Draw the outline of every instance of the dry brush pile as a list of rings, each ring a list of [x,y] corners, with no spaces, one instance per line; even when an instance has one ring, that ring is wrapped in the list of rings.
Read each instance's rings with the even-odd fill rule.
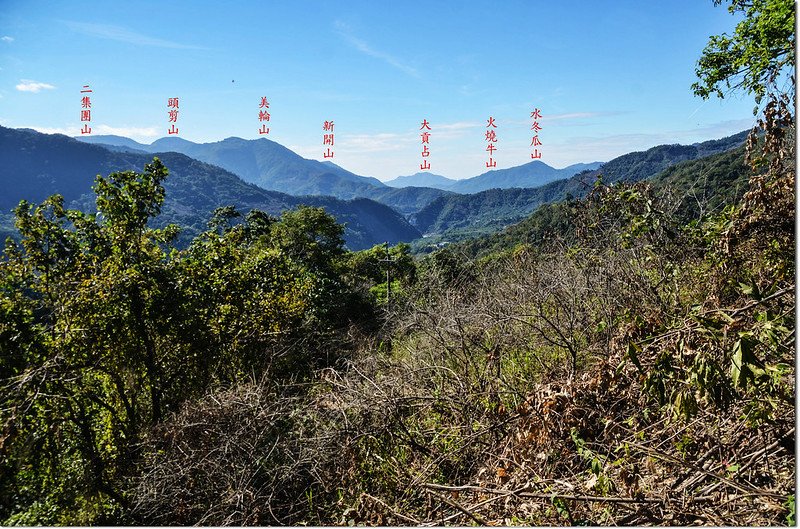
[[[410,313],[404,342],[396,342],[394,359],[362,359],[343,375],[327,376],[326,407],[349,417],[350,431],[341,441],[352,462],[347,488],[350,503],[344,519],[375,524],[644,524],[775,525],[792,520],[794,485],[794,375],[786,362],[793,358],[794,291],[790,284],[756,301],[745,295],[729,308],[684,307],[686,276],[667,284],[636,259],[637,249],[599,263],[546,255],[529,259],[519,254],[471,288],[444,288],[437,299]],[[738,333],[765,330],[776,333],[774,351],[784,360],[764,357],[770,367],[752,367],[750,389],[734,384],[729,373],[743,342]],[[753,355],[764,353],[770,338],[758,334],[751,343]],[[662,270],[663,263],[651,258],[653,269]]]
[[[753,292],[739,295],[729,307],[706,296],[704,304],[686,305],[714,282],[692,280],[703,260],[679,268],[674,261],[693,261],[692,248],[659,253],[645,245],[605,245],[606,250],[555,248],[548,254],[522,249],[465,280],[429,272],[423,288],[401,312],[390,348],[379,342],[366,343],[348,363],[319,372],[314,385],[277,388],[264,381],[213,394],[200,403],[188,406],[157,434],[162,439],[136,494],[143,522],[156,523],[272,524],[285,523],[406,525],[475,524],[654,524],[769,525],[786,523],[794,487],[793,372],[772,372],[768,411],[762,393],[753,393],[761,378],[753,364],[749,389],[733,386],[728,368],[738,333],[767,328],[779,343],[775,350],[786,359],[793,358],[793,324],[794,290],[787,284],[755,301]],[[768,338],[754,335],[750,352],[761,352]]]
[[[318,372],[313,383],[276,385],[267,379],[221,390],[187,406],[150,436],[146,473],[132,487],[138,520],[148,523],[252,524],[487,525],[533,524],[648,525],[781,525],[795,523],[795,274],[793,226],[774,217],[794,213],[794,157],[785,156],[789,135],[777,140],[768,133],[763,141],[768,167],[756,176],[743,204],[686,227],[675,224],[675,199],[653,196],[646,184],[597,189],[585,203],[575,239],[539,248],[522,247],[476,266],[464,266],[457,255],[433,263],[388,319],[394,323],[384,338],[369,337],[339,365]]]

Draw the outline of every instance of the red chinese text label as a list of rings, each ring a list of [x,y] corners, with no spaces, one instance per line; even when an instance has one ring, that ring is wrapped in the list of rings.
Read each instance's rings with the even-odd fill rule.
[[[334,144],[334,122],[326,120],[323,124],[323,131],[325,132],[323,135],[323,146],[328,145],[327,150],[323,154],[325,159],[334,157],[334,151],[331,150],[331,148]]]
[[[266,97],[261,97],[259,108],[258,118],[261,125],[259,131],[259,135],[268,134],[270,129],[266,126],[266,122],[270,122],[269,103]]]
[[[91,134],[92,130],[90,126],[91,118],[91,97],[88,95],[82,95],[81,102],[80,121],[84,124],[80,134]],[[89,94],[93,92],[88,85],[84,85],[81,94]]]
[[[541,159],[542,153],[536,147],[543,145],[538,136],[539,131],[543,129],[537,120],[542,119],[542,117],[540,109],[536,108],[531,112],[530,116],[533,121],[531,128],[534,132],[531,142],[530,146],[534,147],[534,151],[530,154],[532,159]]]
[[[489,153],[489,160],[484,164],[488,168],[492,168],[496,167],[497,163],[493,158],[494,153],[497,149],[496,143],[498,140],[496,130],[497,126],[493,117],[490,116],[487,121],[487,129],[485,133],[485,139],[487,143],[486,151]]]
[[[422,148],[421,154],[422,158],[422,162],[420,165],[420,170],[426,170],[431,168],[428,158],[430,155],[429,145],[430,137],[430,133],[431,129],[430,124],[427,119],[424,119],[419,130],[424,131],[420,134],[421,138]]]
[[[167,131],[169,135],[178,134],[179,130],[176,126],[178,120],[179,114],[179,100],[178,96],[173,98],[168,98],[167,104],[168,122],[172,124],[170,129]]]

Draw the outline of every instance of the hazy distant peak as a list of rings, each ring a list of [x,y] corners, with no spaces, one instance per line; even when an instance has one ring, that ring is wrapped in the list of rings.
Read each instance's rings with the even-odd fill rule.
[[[162,146],[171,146],[169,147],[178,146],[197,145],[197,144],[188,140],[173,136],[171,137],[163,137],[151,143],[150,146],[152,148],[162,148]]]
[[[457,182],[443,176],[427,172],[418,172],[411,175],[403,176],[384,182],[387,186],[394,187],[428,187],[440,189],[447,189]]]

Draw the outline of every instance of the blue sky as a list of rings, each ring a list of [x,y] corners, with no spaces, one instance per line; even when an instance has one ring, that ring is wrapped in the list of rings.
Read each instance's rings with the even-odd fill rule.
[[[179,137],[198,142],[216,141],[233,136],[251,139],[265,136],[308,158],[323,160],[323,121],[335,121],[334,162],[354,172],[385,180],[419,171],[421,144],[419,127],[424,118],[431,123],[429,170],[451,178],[465,178],[486,172],[486,121],[491,115],[497,124],[497,169],[531,162],[531,110],[541,109],[541,160],[557,168],[579,162],[606,161],[621,154],[665,143],[686,143],[721,138],[753,125],[753,98],[734,94],[723,100],[702,100],[691,95],[695,64],[710,35],[733,31],[738,19],[710,0],[445,2],[439,1],[258,2],[152,1],[119,2],[0,0],[0,125],[79,135],[81,87],[91,86],[93,134],[119,134],[147,144],[168,134],[167,98],[180,97]],[[259,136],[258,106],[263,95],[270,101],[270,134]]]

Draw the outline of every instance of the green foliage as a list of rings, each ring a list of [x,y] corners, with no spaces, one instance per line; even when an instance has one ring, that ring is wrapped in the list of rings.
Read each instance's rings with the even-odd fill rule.
[[[786,507],[787,513],[785,518],[787,526],[792,526],[796,525],[795,516],[796,518],[796,500],[794,495],[789,495],[784,505]]]
[[[575,445],[576,451],[579,456],[589,463],[591,473],[598,477],[601,476],[605,462],[603,457],[594,452],[586,446],[586,441],[581,438],[576,428],[573,427],[570,432],[570,436]]]
[[[357,285],[360,289],[369,291],[371,299],[375,302],[385,303],[387,298],[387,269],[391,283],[391,295],[395,300],[398,296],[402,297],[409,286],[413,285],[416,279],[416,265],[409,251],[409,245],[402,243],[393,247],[387,247],[387,245],[376,245],[367,250],[351,253],[346,266],[349,275],[348,279],[353,285]]]
[[[568,245],[574,242],[575,232],[576,198],[586,198],[600,175],[605,184],[648,180],[659,194],[670,193],[680,198],[681,204],[673,213],[686,222],[732,203],[744,193],[749,175],[742,146],[747,134],[743,132],[730,137],[689,146],[665,145],[654,147],[646,151],[626,154],[604,164],[601,169],[581,173],[569,179],[555,182],[533,189],[499,190],[473,195],[443,198],[433,202],[417,214],[415,222],[424,231],[432,231],[438,234],[413,242],[412,247],[418,252],[429,251],[433,243],[444,241],[455,243],[457,250],[473,257],[502,252],[522,242],[538,245],[554,239],[563,239]],[[529,212],[529,216],[518,222],[520,214]]]
[[[3,428],[0,465],[0,517],[10,523],[41,524],[84,524],[122,522],[129,505],[126,486],[140,459],[141,442],[147,432],[185,402],[222,383],[231,383],[253,374],[278,381],[306,377],[314,369],[336,360],[334,344],[351,322],[371,317],[369,306],[346,281],[348,256],[343,246],[343,227],[320,208],[299,208],[276,219],[256,210],[243,217],[232,207],[216,209],[207,230],[181,252],[170,245],[179,231],[174,225],[154,230],[149,222],[159,214],[165,198],[166,167],[156,158],[141,173],[127,171],[96,178],[96,214],[66,209],[62,196],[54,195],[36,207],[24,201],[14,210],[21,241],[8,243],[0,267],[0,424]],[[403,247],[396,249],[407,276],[413,267]]]
[[[790,347],[794,316],[784,308],[789,291],[774,283],[763,293],[746,270],[735,276],[726,275],[727,262],[718,247],[736,208],[731,208],[673,233],[677,244],[688,251],[683,257],[676,253],[665,265],[676,273],[705,280],[690,287],[681,296],[694,303],[686,315],[677,314],[671,319],[662,314],[660,324],[647,330],[647,335],[637,342],[628,344],[627,356],[644,376],[644,388],[659,405],[669,405],[676,415],[685,419],[693,418],[704,405],[725,409],[732,405],[740,405],[753,425],[773,418],[778,409],[792,398],[788,380],[792,351]],[[644,216],[632,215],[629,231],[622,230],[622,238],[632,244],[660,253],[665,251],[646,242],[656,235],[656,242],[670,231],[659,236],[652,230],[662,223],[656,218],[649,218],[649,204]],[[712,294],[725,306],[714,308],[707,307]],[[642,355],[649,357],[649,365],[643,366]],[[635,195],[630,195],[622,200],[630,201]],[[646,328],[640,319],[636,325]]]
[[[9,336],[2,347],[3,365],[16,364],[17,369],[2,380],[5,393],[2,421],[11,432],[4,449],[4,464],[25,466],[4,485],[12,492],[2,510],[30,502],[34,512],[55,514],[56,518],[22,518],[31,523],[65,523],[64,512],[87,524],[91,517],[119,510],[125,503],[116,485],[127,470],[141,425],[158,419],[164,410],[163,377],[159,357],[160,350],[155,333],[162,309],[170,307],[163,295],[164,266],[161,246],[174,236],[175,229],[153,230],[147,227],[148,218],[157,213],[165,193],[161,183],[168,173],[157,158],[141,175],[132,172],[116,173],[96,181],[98,215],[64,209],[62,197],[55,195],[35,208],[23,201],[15,211],[22,243],[8,247],[2,269],[22,290],[3,289],[6,303],[16,297],[20,307],[30,310],[26,333]],[[50,508],[35,507],[39,499],[46,497]]]
[[[401,214],[387,206],[370,199],[341,200],[330,196],[294,196],[258,187],[215,165],[210,165],[176,152],[162,152],[160,160],[170,168],[170,178],[164,182],[166,194],[159,217],[151,218],[150,227],[164,227],[170,224],[180,225],[182,229],[175,241],[177,247],[186,248],[196,236],[204,231],[209,217],[217,207],[233,206],[244,214],[254,209],[278,216],[283,211],[305,205],[323,208],[340,222],[346,224],[344,236],[348,247],[353,250],[368,248],[375,244],[388,240],[393,244],[418,238],[420,234]],[[65,207],[90,213],[96,211],[95,197],[91,190],[94,175],[142,167],[152,160],[152,156],[139,152],[116,152],[60,135],[46,135],[29,130],[0,127],[0,156],[5,160],[3,188],[0,192],[0,243],[9,235],[14,236],[13,217],[7,213],[22,200],[39,203],[55,192],[63,196]],[[298,173],[286,175],[283,167],[270,169],[313,189],[315,183],[299,177],[314,170],[307,165],[327,166],[296,157]],[[379,181],[352,176],[368,182],[359,184],[340,178],[349,199],[355,190],[376,191],[376,201],[385,187],[374,187]],[[429,193],[398,193],[400,203],[424,201]],[[330,178],[321,175],[313,181],[320,183],[331,182]]]
[[[695,94],[706,99],[712,95],[722,98],[727,94],[722,90],[723,84],[729,91],[740,89],[754,95],[758,104],[766,94],[777,89],[783,75],[790,75],[795,62],[795,3],[790,0],[730,0],[729,10],[732,14],[741,13],[745,16],[737,25],[732,37],[726,34],[711,36],[697,64],[696,73],[699,80],[691,86]],[[722,4],[724,0],[715,0],[716,5]]]

